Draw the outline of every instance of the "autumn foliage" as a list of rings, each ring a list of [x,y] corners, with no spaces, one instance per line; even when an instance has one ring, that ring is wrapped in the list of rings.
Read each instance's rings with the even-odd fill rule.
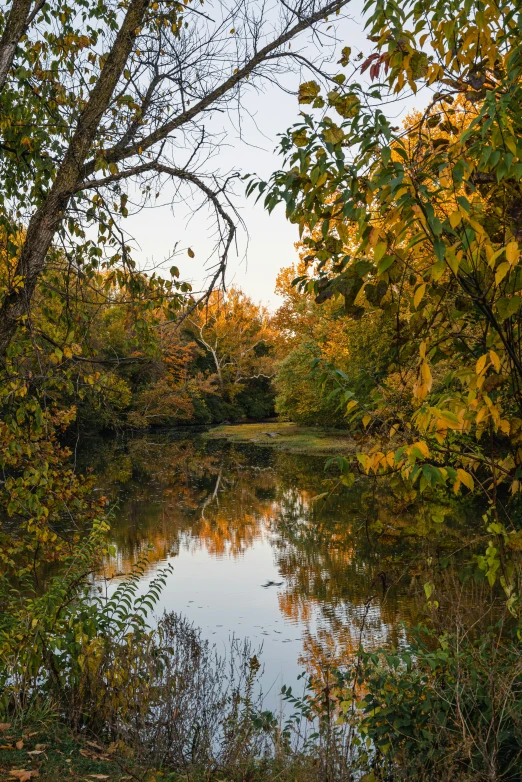
[[[300,100],[317,108],[328,105],[342,120],[308,115],[283,138],[282,149],[287,165],[267,183],[252,182],[251,189],[259,188],[269,211],[284,200],[288,218],[298,226],[306,250],[306,269],[294,283],[318,302],[342,296],[346,314],[359,322],[361,330],[379,311],[395,323],[387,372],[396,389],[392,397],[385,383],[374,410],[364,397],[347,397],[345,409],[365,426],[383,433],[383,441],[370,450],[361,450],[354,468],[372,475],[398,471],[422,491],[444,485],[470,492],[478,485],[492,503],[485,522],[492,539],[480,563],[492,585],[498,577],[512,606],[518,601],[518,575],[513,565],[519,545],[518,525],[511,512],[502,512],[496,498],[502,489],[515,496],[520,489],[522,408],[519,391],[522,376],[519,356],[522,318],[520,290],[521,191],[522,163],[520,99],[521,51],[516,7],[491,3],[408,2],[390,6],[377,2],[369,10],[368,24],[376,52],[362,65],[374,83],[363,102],[365,87],[340,75],[339,86],[324,97],[309,85]],[[393,126],[382,111],[382,96],[427,85],[435,92],[426,110],[408,117],[402,129]],[[353,96],[348,113],[340,96]]]

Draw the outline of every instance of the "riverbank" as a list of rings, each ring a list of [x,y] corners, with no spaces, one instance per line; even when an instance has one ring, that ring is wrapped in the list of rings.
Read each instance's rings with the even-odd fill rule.
[[[220,425],[209,430],[202,435],[206,440],[218,440],[223,439],[233,443],[244,443],[257,445],[295,453],[306,453],[322,455],[329,455],[354,453],[356,449],[356,444],[352,436],[339,430],[328,430],[312,427],[303,427],[290,422],[278,422],[276,423],[253,423],[229,425]]]
[[[58,782],[63,779],[72,782],[87,782],[91,780],[108,780],[115,782],[201,782],[264,782],[277,779],[281,782],[320,782],[324,777],[318,762],[318,753],[301,751],[294,753],[279,752],[271,756],[257,756],[246,747],[242,757],[231,758],[228,767],[220,768],[211,763],[206,766],[187,764],[186,769],[175,770],[161,764],[152,766],[136,759],[134,749],[120,741],[108,743],[91,734],[87,736],[75,732],[56,716],[48,713],[17,724],[0,723],[0,782]]]

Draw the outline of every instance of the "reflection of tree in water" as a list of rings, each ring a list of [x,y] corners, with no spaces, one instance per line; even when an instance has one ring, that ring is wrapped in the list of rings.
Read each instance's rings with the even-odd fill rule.
[[[350,489],[342,489],[327,501],[311,502],[314,496],[324,491],[324,459],[202,441],[196,438],[179,440],[145,437],[106,446],[98,454],[105,468],[98,485],[117,505],[111,533],[119,554],[104,565],[109,574],[129,570],[133,562],[150,547],[149,556],[151,567],[183,548],[193,551],[204,547],[212,556],[240,556],[263,536],[269,536],[285,586],[278,595],[281,613],[304,628],[303,663],[312,671],[341,660],[359,646],[359,641],[370,638],[380,643],[399,643],[403,638],[400,620],[412,621],[414,609],[407,587],[417,575],[422,584],[422,564],[452,543],[447,527],[431,519],[454,511],[442,503],[423,506],[401,486],[358,484]]]
[[[418,617],[418,611],[423,602],[422,584],[431,577],[423,571],[429,561],[438,559],[445,551],[459,549],[462,545],[463,509],[454,503],[434,498],[427,504],[420,503],[414,492],[406,490],[402,482],[373,484],[368,481],[338,492],[326,501],[310,502],[310,497],[322,489],[313,484],[313,493],[301,488],[298,482],[278,493],[279,510],[277,516],[275,545],[279,570],[286,580],[286,588],[280,595],[280,607],[285,616],[305,626],[303,655],[300,661],[312,672],[342,661],[362,644],[371,639],[372,644],[401,645],[406,638],[402,623],[410,627]],[[441,514],[447,516],[447,525],[440,525]],[[421,592],[421,601],[413,599]]]
[[[197,439],[174,441],[158,438],[139,438],[106,452],[103,459],[104,469],[100,476],[99,485],[116,506],[111,535],[119,553],[107,563],[110,573],[128,571],[137,558],[148,550],[151,566],[178,552],[181,546],[192,550],[203,547],[215,556],[241,556],[263,533],[274,512],[274,476],[269,463],[252,464],[246,453],[205,444]]]
[[[281,498],[276,541],[278,566],[286,581],[286,588],[279,598],[282,614],[305,626],[303,658],[299,661],[313,669],[323,668],[328,664],[339,663],[357,648],[361,639],[368,636],[386,643],[396,641],[399,616],[407,610],[407,600],[398,598],[397,590],[388,591],[384,602],[378,593],[380,584],[375,579],[377,561],[373,554],[357,546],[357,531],[359,526],[361,501],[360,492],[344,493],[324,503],[311,504],[309,492],[289,489]],[[372,594],[374,598],[366,612],[365,603]],[[365,632],[360,636],[364,624]]]

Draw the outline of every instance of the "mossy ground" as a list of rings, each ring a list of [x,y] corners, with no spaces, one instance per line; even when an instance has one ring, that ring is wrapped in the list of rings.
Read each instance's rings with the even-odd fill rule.
[[[98,779],[119,781],[137,779],[145,780],[149,778],[129,759],[123,758],[101,746],[93,738],[76,736],[64,725],[54,719],[41,724],[14,725],[0,733],[0,781],[17,779],[44,782],[58,782],[63,779],[72,782],[86,782]],[[21,772],[26,772],[25,778]]]
[[[349,434],[336,430],[325,430],[320,428],[299,426],[293,423],[285,422],[274,423],[221,425],[211,429],[202,436],[209,440],[224,439],[234,443],[248,443],[264,446],[295,453],[313,453],[326,455],[341,453],[345,454],[355,451],[355,442]]]
[[[17,779],[26,782],[90,782],[94,780],[106,780],[110,782],[130,782],[134,780],[141,782],[265,782],[276,779],[280,782],[319,782],[315,760],[305,757],[286,758],[286,762],[248,758],[228,769],[187,769],[186,773],[164,769],[152,769],[135,762],[130,756],[131,752],[124,747],[103,746],[95,737],[78,736],[55,717],[50,720],[5,728],[5,724],[0,724],[0,782],[13,782]]]

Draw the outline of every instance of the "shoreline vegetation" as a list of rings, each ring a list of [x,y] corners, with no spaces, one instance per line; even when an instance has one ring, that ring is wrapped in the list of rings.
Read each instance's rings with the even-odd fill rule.
[[[271,421],[266,423],[252,423],[222,424],[202,433],[201,437],[206,440],[225,440],[232,443],[250,444],[300,454],[314,454],[327,456],[337,454],[353,454],[356,449],[356,443],[352,435],[341,430],[328,429],[320,427],[302,426],[289,422],[275,422]]]

